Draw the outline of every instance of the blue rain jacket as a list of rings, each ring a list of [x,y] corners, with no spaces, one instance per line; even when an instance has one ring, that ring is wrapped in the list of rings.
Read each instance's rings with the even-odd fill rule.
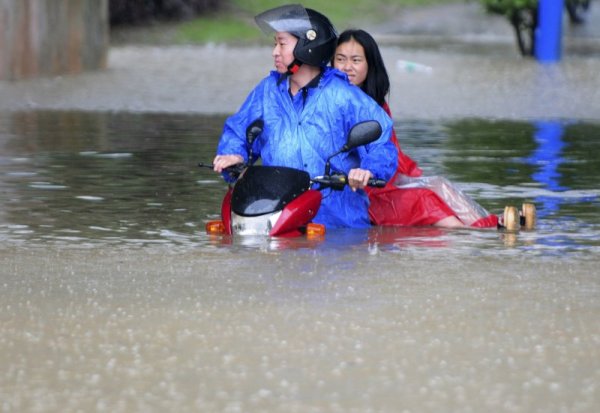
[[[352,169],[358,167],[369,170],[376,178],[388,180],[397,168],[397,149],[390,139],[392,132],[392,120],[382,108],[359,88],[351,84],[343,72],[327,67],[317,87],[307,88],[305,97],[301,89],[292,99],[289,93],[289,78],[277,85],[280,74],[273,71],[255,87],[237,113],[227,119],[217,150],[218,155],[233,154],[242,155],[247,162],[248,154],[245,133],[247,126],[259,117],[264,120],[264,129],[253,145],[253,157],[261,156],[263,165],[291,167],[307,171],[312,178],[324,174],[326,158],[341,149],[352,126],[362,121],[375,120],[379,122],[383,132],[379,139],[370,144],[333,157],[331,161],[331,170],[347,173]],[[330,228],[341,227],[366,227],[370,225],[368,214],[369,201],[363,190],[352,191],[347,185],[343,191],[324,190],[322,204],[313,222],[321,223]]]

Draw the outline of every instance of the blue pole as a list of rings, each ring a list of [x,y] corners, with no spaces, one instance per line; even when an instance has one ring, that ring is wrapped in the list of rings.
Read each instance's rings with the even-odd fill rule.
[[[561,56],[561,44],[562,20],[564,0],[539,0],[538,13],[538,23],[535,32],[535,48],[534,53],[537,60],[546,63],[550,63],[559,61]]]

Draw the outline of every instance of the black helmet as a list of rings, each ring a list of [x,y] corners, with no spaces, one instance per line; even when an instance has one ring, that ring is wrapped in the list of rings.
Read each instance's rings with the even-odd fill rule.
[[[335,51],[337,36],[337,31],[328,18],[315,10],[307,9],[300,5],[285,5],[264,12],[256,16],[255,20],[259,26],[265,33],[278,32],[288,32],[298,38],[298,42],[293,52],[296,60],[301,63],[305,63],[314,66],[326,66],[331,59]]]

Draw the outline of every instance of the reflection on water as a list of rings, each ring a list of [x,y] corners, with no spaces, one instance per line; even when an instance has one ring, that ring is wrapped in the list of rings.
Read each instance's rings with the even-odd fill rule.
[[[562,175],[558,170],[559,166],[565,161],[563,157],[562,151],[565,145],[562,138],[564,128],[562,124],[558,122],[541,121],[536,123],[536,130],[534,137],[537,147],[535,151],[528,160],[534,165],[538,166],[538,170],[533,174],[532,178],[552,191],[564,191],[570,189],[561,185],[560,182]],[[545,208],[547,212],[559,210],[554,204],[551,208]]]
[[[203,222],[218,216],[220,200],[226,187],[217,175],[196,167],[197,161],[211,161],[224,118],[185,115],[54,112],[26,112],[0,117],[0,142],[2,149],[0,184],[4,194],[0,219],[0,237],[7,243],[57,243],[63,245],[131,245],[161,244],[199,247],[215,245],[203,232]],[[595,179],[600,169],[597,158],[599,125],[570,122],[514,122],[465,120],[445,123],[404,121],[397,126],[404,149],[419,162],[427,174],[443,174],[459,184],[488,210],[500,213],[505,205],[533,201],[537,204],[540,220],[537,233],[519,238],[545,239],[553,238],[553,248],[575,246],[593,251],[598,244],[598,191]],[[481,235],[455,231],[441,244],[456,247],[467,244]],[[414,238],[407,229],[388,230],[385,244],[404,243]],[[300,240],[262,240],[259,245],[266,243],[275,248],[283,243],[298,248],[314,245]],[[503,246],[499,234],[486,235],[485,247]],[[355,236],[344,235],[343,240],[356,239],[369,243],[370,236],[359,231]],[[220,245],[243,246],[254,242],[221,240]],[[331,245],[333,239],[342,238],[331,235],[324,241]]]
[[[195,230],[202,220],[218,209],[200,200],[219,198],[224,186],[216,176],[199,174],[196,165],[201,156],[214,150],[214,139],[221,129],[222,119],[196,117],[134,116],[113,114],[45,113],[20,113],[12,118],[3,118],[0,135],[3,148],[2,187],[8,196],[3,207],[2,228],[6,238],[11,241],[80,243],[114,243],[191,242]]]
[[[500,211],[506,205],[535,200],[541,216],[538,229],[514,234],[488,230],[446,230],[434,228],[378,228],[330,231],[323,239],[284,239],[208,237],[203,231],[203,221],[217,217],[225,186],[219,177],[195,165],[211,159],[224,119],[187,115],[34,112],[0,116],[0,412],[6,412],[435,412],[596,412],[600,404],[600,346],[600,279],[597,274],[600,241],[598,187],[600,125],[565,122],[511,122],[472,120],[449,122],[403,122],[397,126],[404,149],[418,161],[427,174],[442,174],[460,185],[490,211]]]

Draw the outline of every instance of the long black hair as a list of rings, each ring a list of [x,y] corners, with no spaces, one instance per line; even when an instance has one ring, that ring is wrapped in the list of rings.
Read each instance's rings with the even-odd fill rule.
[[[390,88],[390,83],[386,68],[377,43],[369,33],[360,29],[350,29],[341,33],[337,41],[337,46],[353,39],[363,47],[368,66],[368,70],[366,78],[360,88],[379,104],[383,105]]]

